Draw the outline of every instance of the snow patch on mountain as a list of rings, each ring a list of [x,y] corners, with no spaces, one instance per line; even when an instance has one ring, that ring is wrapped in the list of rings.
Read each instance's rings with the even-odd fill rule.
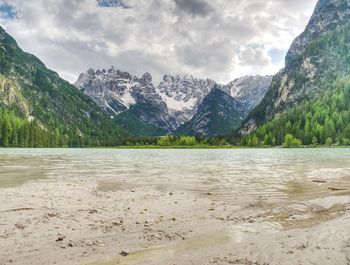
[[[196,112],[199,105],[205,97],[212,90],[216,84],[215,81],[208,79],[204,80],[195,78],[192,76],[187,76],[181,77],[178,75],[173,76],[171,75],[165,75],[162,81],[158,86],[156,90],[162,98],[167,105],[168,108],[171,113],[177,113],[179,123],[182,123],[191,119]]]
[[[272,76],[257,76],[247,76],[240,78],[234,80],[225,86],[224,85],[223,90],[227,92],[230,96],[241,102],[245,107],[247,113],[259,104],[267,92],[270,85],[272,81]]]
[[[131,112],[141,120],[147,123],[171,132],[192,119],[197,113],[204,99],[215,89],[221,90],[244,106],[246,113],[256,106],[263,98],[271,82],[272,77],[252,76],[248,76],[241,78],[235,80],[226,85],[219,85],[215,81],[208,79],[198,79],[192,76],[166,75],[156,88],[152,82],[152,77],[148,72],[140,78],[112,67],[107,70],[96,70],[91,69],[80,75],[75,85],[91,98],[103,109],[112,116],[116,116],[121,113],[126,112],[133,106]]]

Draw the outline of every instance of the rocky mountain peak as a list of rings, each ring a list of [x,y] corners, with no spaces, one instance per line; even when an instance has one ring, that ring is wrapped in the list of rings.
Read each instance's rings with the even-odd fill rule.
[[[245,76],[241,78],[237,78],[222,88],[227,93],[232,97],[241,102],[245,107],[245,111],[248,112],[252,109],[259,103],[260,103],[263,98],[268,90],[270,85],[272,81],[272,76],[262,76],[256,75],[258,76]]]
[[[91,76],[95,75],[95,70],[92,68],[90,68],[87,72],[87,74],[91,75]]]
[[[342,24],[346,20],[350,19],[350,0],[319,0],[315,8],[314,12],[305,30],[300,36],[295,39],[286,57],[286,64],[291,61],[299,55],[302,54],[305,49],[305,47],[309,44],[310,40],[328,33],[329,31],[334,29],[337,26]]]
[[[142,83],[151,84],[152,82],[152,77],[150,73],[146,73],[140,78],[142,79],[140,79]]]
[[[207,79],[198,79],[188,75],[182,77],[178,75],[165,75],[162,82],[157,86],[157,91],[161,96],[166,103],[169,109],[176,112],[187,112],[188,109],[191,109],[191,113],[187,113],[186,115],[193,115],[198,105],[208,93],[212,90],[216,83],[214,81]]]
[[[216,84],[200,104],[196,113],[190,121],[179,127],[175,134],[180,135],[190,135],[211,136],[224,135],[228,133],[239,126],[244,117],[244,105],[226,93],[221,85]]]
[[[142,121],[159,128],[170,131],[176,126],[176,122],[169,117],[167,107],[160,96],[156,92],[155,88],[152,82],[152,77],[149,73],[145,73],[141,78],[134,76],[127,72],[112,67],[107,70],[106,69],[98,70],[89,69],[86,73],[81,74],[75,85],[87,95],[93,99],[96,104],[113,117],[126,112],[133,106],[132,114]],[[148,107],[148,112],[144,109]]]

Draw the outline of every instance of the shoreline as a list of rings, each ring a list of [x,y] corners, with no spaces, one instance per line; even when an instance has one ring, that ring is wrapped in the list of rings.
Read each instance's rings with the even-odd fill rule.
[[[94,149],[99,150],[99,149],[103,150],[114,149],[122,149],[126,150],[129,149],[131,150],[136,149],[140,150],[144,149],[165,150],[200,150],[213,149],[221,150],[229,149],[227,150],[233,149],[252,150],[256,149],[267,150],[275,150],[281,149],[285,150],[304,149],[350,149],[350,146],[331,146],[333,147],[325,146],[306,146],[292,147],[286,148],[282,146],[270,147],[254,147],[232,146],[125,146],[103,147],[45,147],[1,147],[0,145],[0,150],[19,149],[38,149],[36,150],[45,149],[73,149],[71,150],[78,149]]]
[[[140,264],[184,265],[191,264],[247,264],[292,265],[297,258],[304,264],[328,264],[345,265],[350,255],[350,191],[331,191],[332,181],[326,184],[314,183],[310,180],[310,188],[319,190],[306,197],[294,192],[294,187],[283,191],[291,198],[276,201],[268,197],[252,197],[249,201],[244,197],[227,200],[213,193],[203,191],[193,192],[184,190],[175,186],[157,186],[137,184],[127,180],[122,182],[89,180],[82,178],[43,179],[30,181],[15,187],[1,189],[0,201],[7,201],[0,208],[0,264],[47,265],[52,264],[123,265]]]

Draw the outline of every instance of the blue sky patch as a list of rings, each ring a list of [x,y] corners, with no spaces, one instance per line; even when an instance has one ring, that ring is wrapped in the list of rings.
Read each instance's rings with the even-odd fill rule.
[[[0,17],[7,19],[13,19],[17,17],[17,13],[14,7],[5,2],[6,3],[0,3]]]
[[[272,59],[272,64],[283,64],[284,62],[287,51],[286,49],[271,49],[269,52],[269,54]]]
[[[118,7],[126,9],[131,8],[131,7],[126,4],[121,0],[97,0],[97,2],[98,6],[103,7],[113,7],[117,8]]]

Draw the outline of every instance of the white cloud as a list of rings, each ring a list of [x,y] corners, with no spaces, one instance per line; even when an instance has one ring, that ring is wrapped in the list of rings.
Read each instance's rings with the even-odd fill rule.
[[[242,65],[257,66],[267,66],[272,63],[271,62],[272,60],[268,53],[265,49],[248,47],[243,49],[240,54],[240,62]]]
[[[19,43],[23,49],[38,56],[49,67],[71,82],[75,80],[80,73],[90,68],[105,68],[112,65],[138,75],[149,72],[153,75],[155,80],[159,80],[163,74],[191,74],[201,78],[209,78],[222,82],[227,82],[236,77],[247,74],[271,74],[283,67],[280,58],[274,58],[275,51],[286,51],[294,38],[303,30],[312,12],[316,0],[305,1],[301,0],[290,1],[286,0],[218,0],[214,2],[205,0],[130,0],[118,1],[131,8],[116,7],[102,8],[98,6],[96,0],[38,0],[34,1],[20,0],[0,0],[0,4],[6,2],[16,7],[17,19],[0,18],[0,23]]]

